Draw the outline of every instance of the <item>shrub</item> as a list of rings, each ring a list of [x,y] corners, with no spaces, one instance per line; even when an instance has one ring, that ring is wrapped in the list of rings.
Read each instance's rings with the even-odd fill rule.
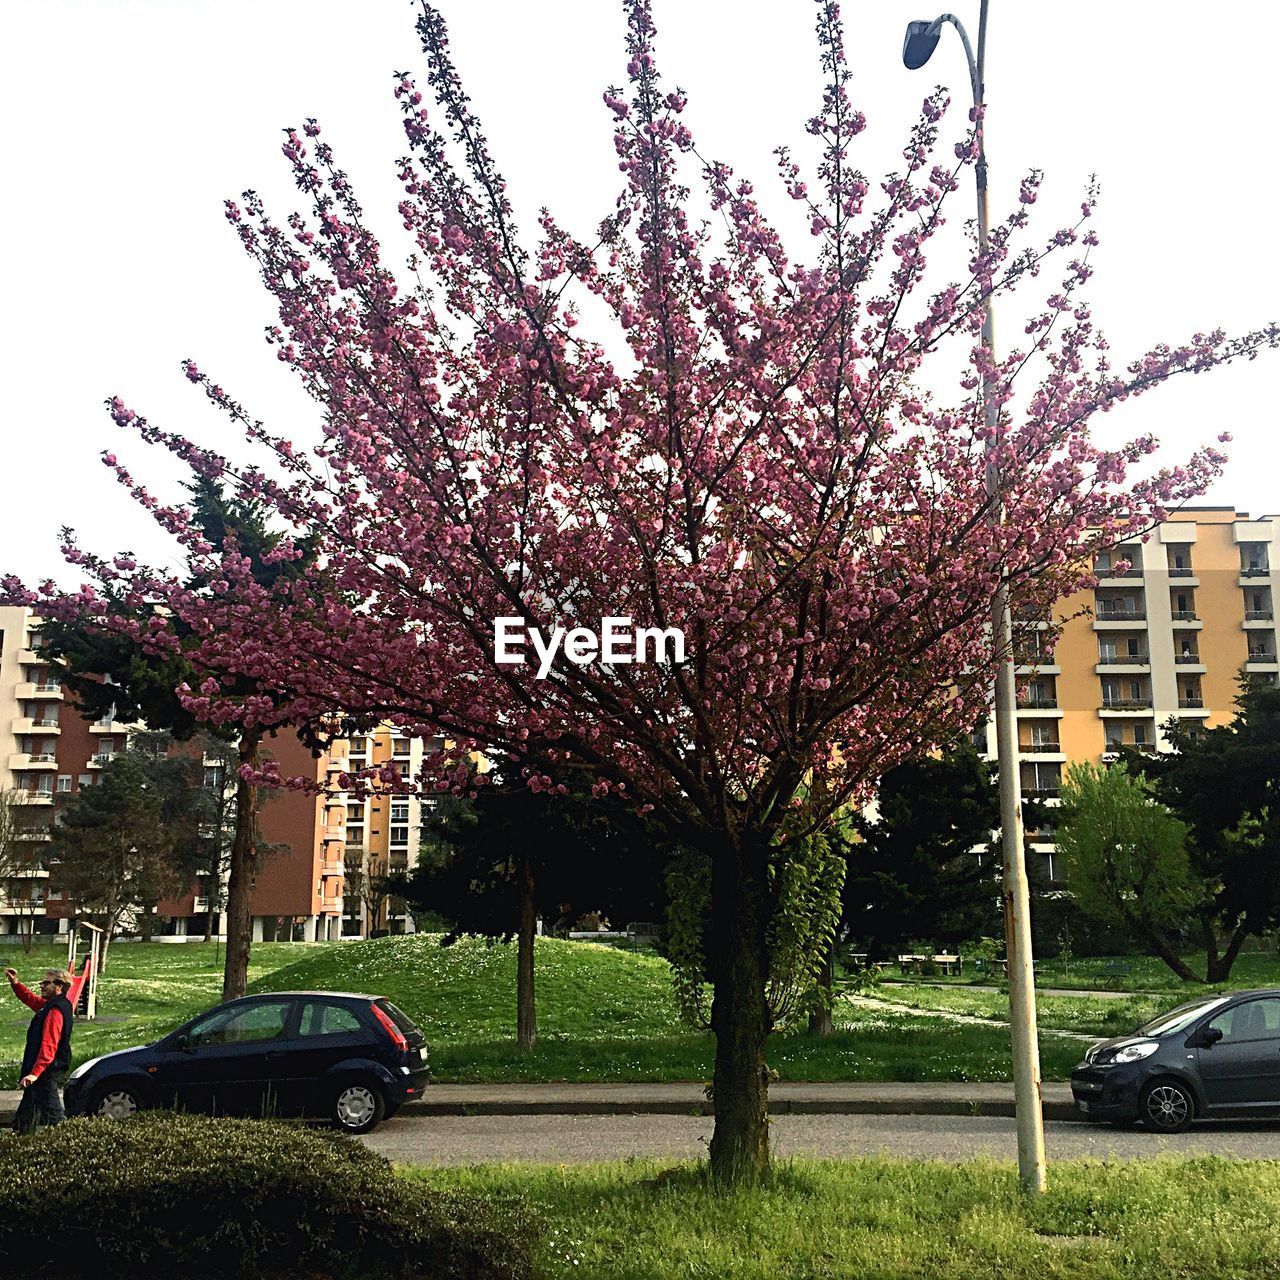
[[[531,1225],[522,1205],[430,1190],[396,1176],[387,1160],[345,1136],[271,1121],[221,1119],[155,1112],[125,1121],[77,1119],[26,1138],[0,1136],[0,1256],[8,1261],[4,1272],[34,1280],[114,1280],[125,1277],[219,1277],[228,1280],[363,1279],[410,1280],[523,1280],[531,1274]]]

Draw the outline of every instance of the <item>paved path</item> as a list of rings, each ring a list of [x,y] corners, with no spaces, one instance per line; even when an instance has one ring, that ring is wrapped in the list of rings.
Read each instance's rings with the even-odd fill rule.
[[[362,1141],[396,1162],[432,1165],[460,1165],[516,1160],[573,1163],[630,1157],[692,1159],[705,1157],[713,1125],[709,1118],[684,1116],[522,1116],[435,1117],[414,1121],[397,1117]],[[1016,1158],[1016,1131],[1013,1119],[991,1117],[871,1115],[785,1115],[772,1120],[770,1130],[775,1155],[831,1158],[876,1155],[956,1161],[982,1156],[1013,1162]],[[1048,1122],[1045,1145],[1050,1160],[1086,1157],[1150,1158],[1165,1155],[1215,1155],[1228,1158],[1273,1159],[1280,1155],[1280,1122],[1241,1124],[1218,1122],[1195,1126],[1187,1134],[1165,1136],[1082,1123]]]
[[[861,1007],[936,1018],[955,1023],[1000,1028],[1008,1028],[1010,1024],[1006,1021],[951,1011],[915,1007],[902,1002],[851,994],[846,994],[841,997],[844,1001]],[[1041,1035],[1053,1035],[1089,1044],[1096,1042],[1100,1036],[1073,1031],[1042,1027],[1038,1028]]]

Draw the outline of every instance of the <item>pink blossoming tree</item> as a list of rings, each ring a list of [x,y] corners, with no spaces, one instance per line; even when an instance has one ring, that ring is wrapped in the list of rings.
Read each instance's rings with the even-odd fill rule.
[[[1089,274],[1089,211],[1039,249],[1021,243],[1039,175],[1026,178],[1018,206],[957,281],[926,283],[944,209],[976,158],[976,119],[943,146],[945,94],[928,97],[895,174],[873,186],[851,159],[865,118],[852,106],[837,5],[817,0],[817,31],[824,83],[811,134],[817,172],[778,152],[780,184],[804,209],[812,237],[788,249],[743,179],[698,152],[681,116],[686,97],[659,80],[649,0],[626,0],[628,87],[607,93],[623,190],[596,238],[578,239],[545,212],[532,240],[518,233],[502,179],[454,67],[441,15],[425,4],[417,26],[427,58],[426,94],[407,73],[395,80],[407,141],[399,216],[418,246],[408,275],[398,282],[315,121],[288,135],[284,151],[311,211],[274,222],[252,192],[226,212],[279,308],[268,338],[319,406],[324,442],[308,450],[276,436],[191,362],[186,375],[274,460],[270,470],[231,463],[111,401],[114,420],[266,506],[281,526],[316,541],[317,567],[263,586],[246,561],[203,542],[185,507],[161,505],[109,454],[119,479],[211,572],[200,596],[132,561],[68,551],[95,579],[73,605],[51,588],[24,596],[43,608],[98,608],[105,585],[128,601],[158,603],[192,628],[186,654],[207,677],[184,695],[197,717],[255,728],[334,715],[387,718],[452,745],[429,756],[419,783],[427,791],[467,786],[466,751],[500,751],[524,766],[531,790],[550,785],[548,763],[586,768],[599,791],[629,795],[710,861],[715,1123],[711,1169],[727,1183],[768,1167],[766,1059],[771,924],[785,860],[839,808],[864,801],[882,772],[975,720],[987,705],[993,663],[988,606],[1003,568],[1019,607],[1037,614],[1087,581],[1093,552],[1145,528],[1204,487],[1222,461],[1215,450],[1134,481],[1152,439],[1106,450],[1089,434],[1092,417],[1180,372],[1196,373],[1277,342],[1274,329],[1230,340],[1214,332],[1115,369],[1080,294]],[[494,619],[513,616],[545,632],[620,616],[685,633],[684,663],[579,664],[560,654],[543,680],[533,666],[495,663]],[[984,297],[1030,285],[1061,258],[1016,347],[997,362],[979,341]],[[613,324],[589,337],[578,324],[582,297]],[[982,381],[990,380],[1001,407],[998,429],[984,428]],[[180,644],[157,620],[149,644]],[[986,493],[987,466],[999,471],[998,504]],[[273,696],[233,695],[246,679]]]

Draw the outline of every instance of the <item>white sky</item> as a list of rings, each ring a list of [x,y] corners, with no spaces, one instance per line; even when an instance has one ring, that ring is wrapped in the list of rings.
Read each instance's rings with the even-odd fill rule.
[[[8,246],[0,328],[7,476],[0,508],[0,570],[74,581],[55,550],[59,525],[74,524],[85,547],[167,560],[166,543],[103,470],[97,452],[111,446],[156,490],[170,495],[176,471],[109,420],[100,402],[115,392],[160,424],[185,429],[236,456],[237,443],[178,371],[187,355],[284,434],[311,437],[317,416],[261,339],[269,301],[222,215],[222,199],[255,186],[279,218],[298,205],[280,149],[281,127],[317,116],[376,228],[397,228],[394,159],[404,149],[390,73],[423,68],[408,0],[7,0],[0,11],[0,112],[5,194],[0,203],[0,242]],[[992,0],[987,77],[994,214],[1008,208],[1027,167],[1048,173],[1035,224],[1046,236],[1076,209],[1091,171],[1103,182],[1091,300],[1118,358],[1219,325],[1241,332],[1280,314],[1273,90],[1280,44],[1280,7],[1271,0],[1152,4],[1126,0]],[[584,235],[611,206],[619,179],[601,89],[623,80],[622,10],[607,0],[443,0],[456,58],[526,228],[542,203]],[[654,0],[663,73],[690,93],[687,117],[704,153],[730,162],[774,202],[772,147],[785,141],[805,160],[813,154],[802,124],[819,102],[811,0]],[[1173,461],[1226,428],[1235,434],[1229,471],[1205,500],[1254,512],[1280,512],[1280,446],[1276,439],[1280,354],[1165,388],[1109,416],[1108,432],[1157,431]],[[911,0],[844,0],[854,100],[870,121],[854,160],[875,178],[893,166],[922,96],[939,80],[967,94],[963,55],[950,30],[926,70],[909,74],[899,60],[905,20],[936,16]],[[957,237],[971,199],[960,192],[949,232]],[[977,2],[967,0],[961,13],[976,40]]]

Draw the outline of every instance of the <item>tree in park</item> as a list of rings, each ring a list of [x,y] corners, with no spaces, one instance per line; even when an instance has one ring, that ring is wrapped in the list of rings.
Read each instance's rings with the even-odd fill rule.
[[[1180,959],[1173,937],[1199,906],[1204,889],[1194,876],[1187,856],[1185,824],[1155,798],[1152,783],[1131,773],[1124,762],[1109,767],[1084,764],[1069,766],[1063,778],[1056,842],[1067,868],[1067,882],[1078,906],[1087,915],[1104,924],[1121,927],[1144,940],[1153,952],[1184,980],[1199,980]]]
[[[869,799],[874,782],[897,763],[967,729],[986,705],[994,660],[986,626],[993,589],[1006,574],[1016,604],[1036,616],[1087,581],[1093,553],[1139,533],[1206,485],[1221,461],[1212,449],[1135,482],[1129,472],[1155,450],[1149,437],[1107,450],[1090,436],[1091,417],[1182,372],[1197,372],[1278,342],[1276,328],[1229,340],[1214,332],[1115,367],[1085,304],[1092,205],[1038,249],[1024,235],[1040,175],[1025,178],[1019,203],[954,280],[936,279],[928,264],[951,196],[970,176],[981,120],[950,124],[944,90],[927,97],[895,173],[873,185],[853,158],[865,118],[852,104],[837,5],[819,0],[814,177],[783,148],[778,177],[811,231],[804,247],[789,248],[747,181],[693,147],[682,91],[661,82],[647,0],[627,0],[627,88],[608,91],[622,191],[595,235],[580,238],[546,212],[526,240],[451,58],[443,18],[426,4],[419,20],[433,110],[409,73],[394,81],[407,139],[398,216],[417,246],[410,274],[398,282],[316,121],[287,133],[283,150],[311,210],[274,222],[253,192],[226,211],[279,311],[266,337],[316,402],[324,438],[312,449],[274,434],[192,361],[185,373],[269,457],[271,469],[228,460],[112,400],[113,419],[257,504],[285,529],[271,562],[298,564],[300,539],[313,539],[315,563],[269,585],[204,538],[188,507],[162,505],[109,453],[106,464],[209,573],[205,592],[128,560],[93,560],[84,608],[102,607],[104,574],[133,603],[153,602],[196,637],[182,652],[206,676],[182,694],[194,717],[253,730],[338,713],[392,721],[451,744],[425,756],[422,788],[483,790],[466,757],[485,747],[518,761],[533,792],[563,787],[540,762],[584,769],[597,793],[623,795],[706,861],[709,904],[704,954],[715,997],[713,1176],[728,1183],[768,1169],[766,1052],[774,911],[795,851],[810,851],[832,815]],[[594,662],[588,629],[614,617],[685,634],[684,661]],[[1023,341],[998,360],[979,341],[984,299],[1041,281],[1055,256],[1066,260],[1026,312]],[[510,617],[556,648],[548,662],[496,662],[495,631]],[[158,650],[183,644],[162,622],[145,639]],[[1001,407],[996,427],[984,426],[984,387]]]
[[[106,564],[67,545],[68,556],[94,574],[102,590],[89,609],[84,598],[43,598],[40,607],[47,614],[41,628],[47,655],[60,665],[63,681],[85,716],[141,723],[182,743],[202,736],[205,750],[221,758],[217,813],[218,843],[207,847],[213,862],[202,870],[209,880],[210,919],[221,902],[224,865],[228,875],[223,1000],[239,998],[245,991],[251,942],[251,889],[264,852],[258,831],[259,789],[251,777],[237,776],[238,769],[256,767],[266,734],[281,723],[211,721],[193,713],[178,691],[210,671],[209,646],[190,604],[222,586],[218,573],[229,559],[265,589],[294,577],[313,557],[306,541],[282,558],[276,552],[282,536],[269,530],[262,504],[226,490],[216,475],[197,474],[190,485],[188,516],[191,534],[188,576],[174,584],[188,605],[184,612],[129,578],[135,562],[125,554]],[[228,675],[228,687],[238,688],[239,696],[270,704],[274,691],[251,677]],[[229,807],[233,817],[230,844],[223,842]]]
[[[945,745],[938,755],[906,761],[889,770],[881,779],[874,808],[856,820],[857,841],[848,843],[842,926],[878,960],[896,943],[928,938],[950,945],[996,930],[994,903],[998,897],[998,855],[991,855],[992,832],[999,827],[999,799],[992,765],[982,760],[967,739]]]
[[[1236,715],[1231,724],[1192,732],[1174,719],[1164,727],[1173,752],[1148,756],[1130,752],[1129,767],[1149,779],[1155,796],[1186,825],[1190,873],[1195,887],[1194,910],[1187,921],[1199,935],[1206,954],[1203,979],[1184,966],[1177,971],[1186,979],[1217,983],[1226,982],[1245,939],[1262,934],[1280,925],[1280,699],[1280,688],[1241,674]]]
[[[664,912],[662,831],[617,795],[590,795],[591,779],[564,770],[557,773],[567,790],[529,790],[517,769],[499,761],[484,786],[471,798],[442,795],[424,819],[422,855],[408,876],[391,879],[390,890],[419,908],[433,910],[453,923],[445,945],[466,934],[517,941],[516,1039],[519,1049],[532,1049],[537,1039],[534,949],[537,916],[552,922],[597,911],[615,920],[656,919]]]
[[[135,924],[149,937],[155,905],[163,898],[186,889],[200,866],[205,838],[202,832],[210,813],[209,798],[202,786],[202,762],[187,755],[169,755],[170,740],[164,734],[144,734],[102,768],[96,784],[79,789],[62,811],[49,850],[53,866],[52,885],[72,898],[78,909],[93,915],[104,930],[99,965],[105,971],[111,937],[124,924]]]

